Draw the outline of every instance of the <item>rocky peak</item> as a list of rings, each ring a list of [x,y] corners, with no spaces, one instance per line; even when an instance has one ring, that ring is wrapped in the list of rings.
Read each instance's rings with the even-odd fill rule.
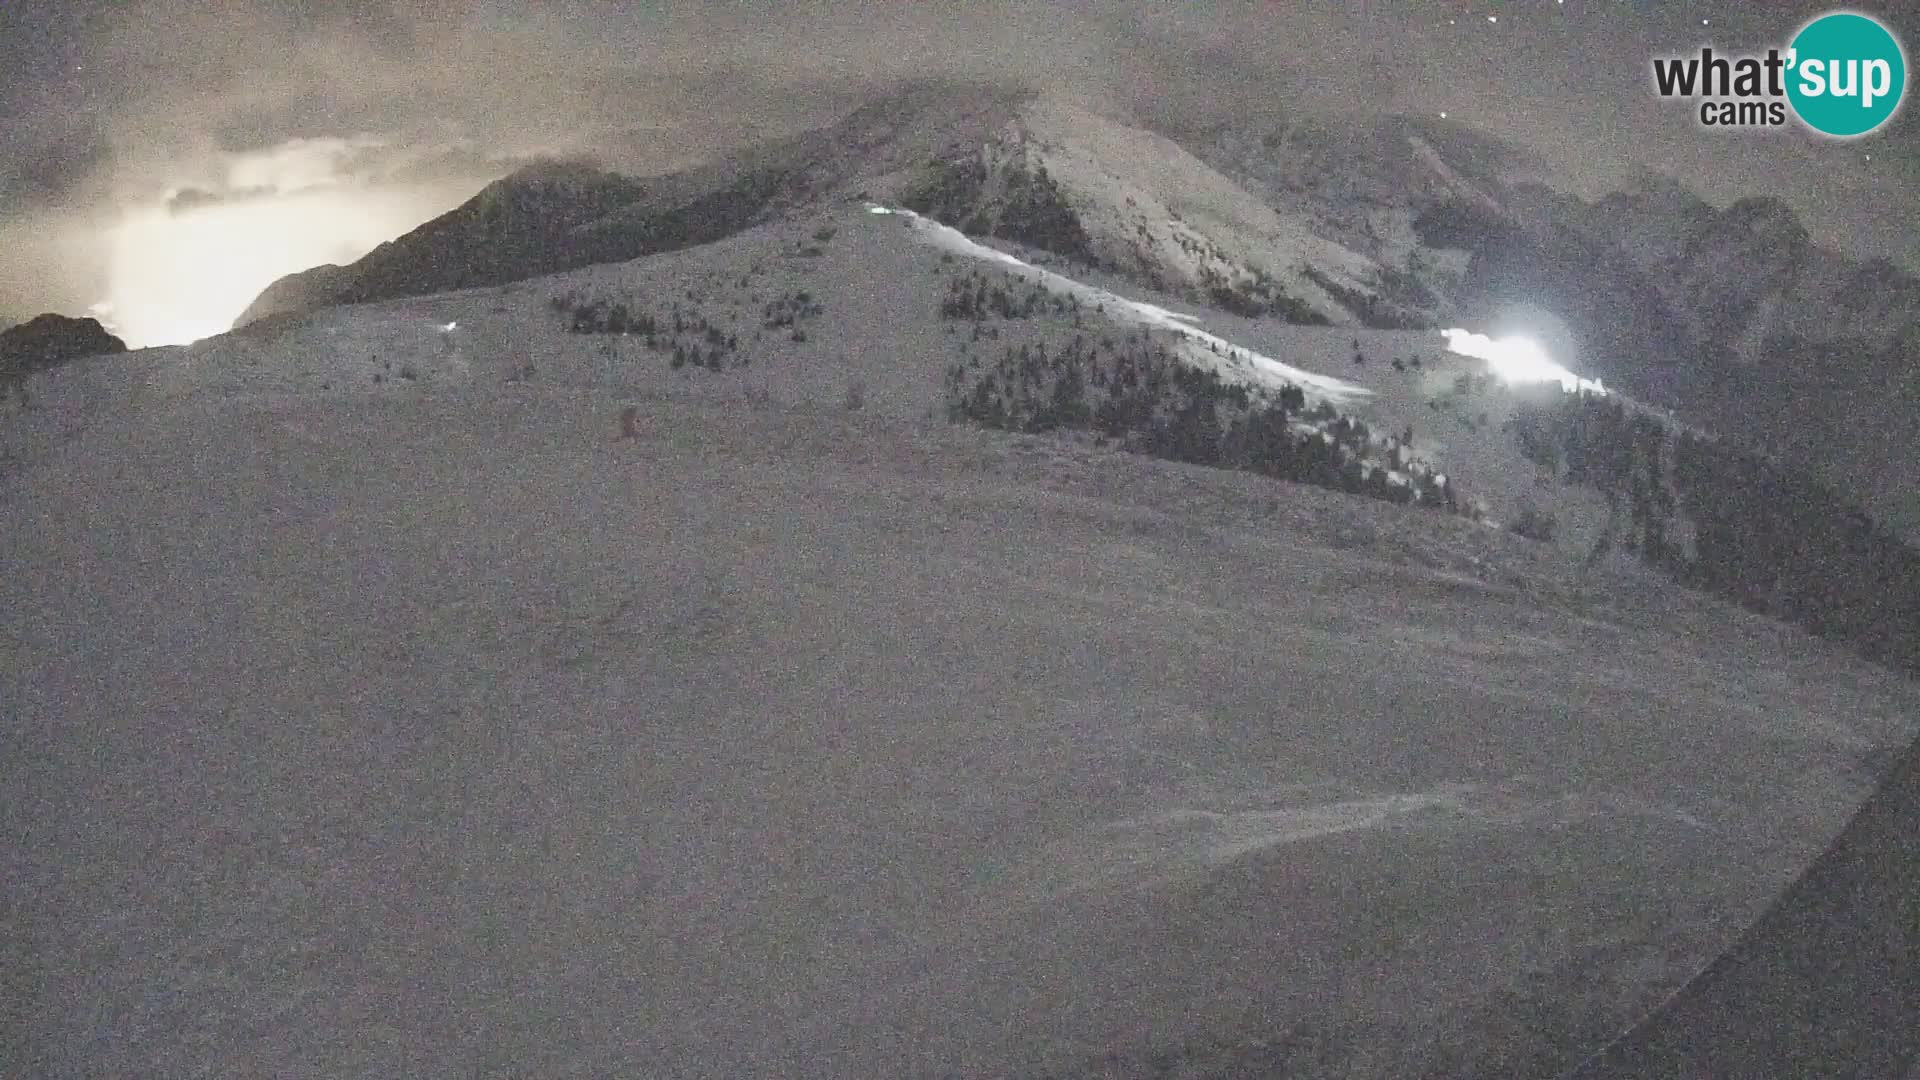
[[[1710,210],[1710,206],[1694,192],[1671,175],[1642,168],[1631,176],[1623,190],[1610,194],[1603,201],[1603,205],[1632,206],[1646,211],[1663,212],[1679,216],[1690,215]]]
[[[108,332],[96,319],[90,317],[74,318],[48,312],[0,333],[0,375],[16,376],[53,367],[84,357],[127,352],[125,342]]]
[[[1780,199],[1769,196],[1756,196],[1739,199],[1720,215],[1720,224],[1726,231],[1744,233],[1770,246],[1783,250],[1796,250],[1807,245],[1808,234],[1791,209]]]
[[[1810,237],[1789,207],[1774,197],[1743,198],[1690,232],[1672,270],[1694,286],[1694,304],[1706,303],[1713,295],[1732,302],[1732,307],[1743,308],[1763,294],[1787,289],[1797,280],[1811,253]]]

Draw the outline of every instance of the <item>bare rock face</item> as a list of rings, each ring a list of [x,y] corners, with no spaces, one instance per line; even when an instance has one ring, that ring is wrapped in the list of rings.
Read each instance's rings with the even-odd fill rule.
[[[14,379],[85,357],[126,352],[125,342],[108,332],[92,317],[72,318],[48,312],[0,333],[0,379]]]

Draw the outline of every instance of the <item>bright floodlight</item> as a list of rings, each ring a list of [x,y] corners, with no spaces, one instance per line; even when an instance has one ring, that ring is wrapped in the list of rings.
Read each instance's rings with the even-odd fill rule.
[[[1602,394],[1606,392],[1598,380],[1584,380],[1552,361],[1543,348],[1528,337],[1511,337],[1496,339],[1457,328],[1443,331],[1450,352],[1486,360],[1489,372],[1509,384],[1528,384],[1557,381],[1569,392],[1582,390]]]

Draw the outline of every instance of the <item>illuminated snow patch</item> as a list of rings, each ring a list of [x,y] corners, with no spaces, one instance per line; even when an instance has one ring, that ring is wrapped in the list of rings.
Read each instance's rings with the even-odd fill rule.
[[[1607,393],[1600,381],[1583,379],[1552,361],[1543,348],[1531,339],[1523,337],[1492,338],[1455,327],[1442,332],[1450,352],[1487,361],[1489,372],[1509,384],[1529,384],[1557,381],[1569,392],[1585,391],[1603,395]]]
[[[869,213],[901,216],[929,244],[976,259],[1003,264],[1030,276],[1049,292],[1076,297],[1083,305],[1103,305],[1117,318],[1172,332],[1179,339],[1175,350],[1190,364],[1230,378],[1278,391],[1294,385],[1307,395],[1336,403],[1371,397],[1372,391],[1357,384],[1299,369],[1197,328],[1198,316],[1173,311],[1122,296],[1034,266],[1004,252],[976,243],[959,231],[908,210],[868,204]]]

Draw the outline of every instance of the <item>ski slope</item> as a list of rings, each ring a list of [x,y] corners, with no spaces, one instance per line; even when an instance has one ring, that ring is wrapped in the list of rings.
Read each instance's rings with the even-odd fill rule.
[[[1373,392],[1359,384],[1300,369],[1200,329],[1196,315],[1175,312],[1144,301],[1137,301],[1030,264],[1012,255],[973,241],[960,231],[909,210],[869,204],[870,214],[901,216],[921,241],[956,254],[1013,268],[1055,294],[1075,297],[1084,307],[1105,307],[1109,318],[1170,332],[1178,336],[1177,355],[1197,367],[1218,371],[1221,375],[1276,391],[1296,385],[1312,399],[1324,400],[1337,405],[1369,398]]]

